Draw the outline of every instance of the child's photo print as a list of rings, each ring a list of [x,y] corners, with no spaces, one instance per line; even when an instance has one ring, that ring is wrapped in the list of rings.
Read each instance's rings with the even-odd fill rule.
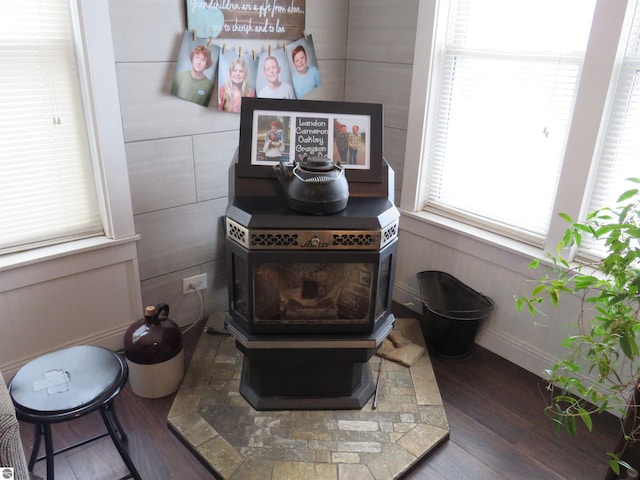
[[[317,61],[313,44],[312,35],[308,36],[292,43],[285,47],[288,56],[288,60],[292,74],[293,86],[296,98],[300,99],[314,89],[320,86],[321,82],[320,73],[317,67]]]
[[[204,106],[208,106],[214,87],[216,70],[219,53],[219,47],[214,45],[208,46],[206,40],[193,38],[193,34],[189,32],[184,33],[171,90],[172,94],[184,100]]]

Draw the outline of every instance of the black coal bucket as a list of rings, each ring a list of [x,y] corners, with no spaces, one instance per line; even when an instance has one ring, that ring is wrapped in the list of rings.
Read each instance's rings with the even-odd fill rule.
[[[476,334],[483,320],[490,316],[494,308],[494,303],[492,299],[474,290],[447,273],[436,271],[423,271],[416,275],[420,288],[423,312],[421,325],[426,344],[431,354],[446,361],[465,361],[472,355]]]

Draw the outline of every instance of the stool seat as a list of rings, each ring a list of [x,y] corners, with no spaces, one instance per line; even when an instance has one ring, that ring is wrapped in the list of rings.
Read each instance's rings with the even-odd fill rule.
[[[11,383],[11,394],[14,404],[25,417],[32,413],[39,421],[48,416],[48,422],[67,420],[67,416],[77,416],[79,410],[103,403],[105,398],[111,396],[121,388],[123,369],[121,363],[113,352],[99,347],[77,346],[44,355],[28,363],[17,372]]]
[[[54,467],[53,458],[57,454],[109,435],[131,474],[125,478],[141,479],[123,444],[126,437],[115,414],[114,399],[126,384],[128,377],[128,366],[121,356],[107,349],[93,346],[76,346],[46,354],[27,363],[16,373],[9,386],[9,391],[16,410],[16,415],[18,419],[35,425],[35,436],[33,449],[29,463],[29,469],[32,473],[36,461],[47,459],[47,480],[54,480]],[[53,451],[51,424],[72,420],[95,411],[100,411],[107,432],[56,452]],[[45,456],[38,458],[41,436],[45,437]]]

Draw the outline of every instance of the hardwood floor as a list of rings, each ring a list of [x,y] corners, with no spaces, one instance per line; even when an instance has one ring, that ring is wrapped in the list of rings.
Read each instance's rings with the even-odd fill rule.
[[[444,363],[434,358],[432,362],[451,428],[450,439],[442,445],[403,478],[413,480],[516,480],[520,479],[537,480],[603,480],[606,472],[606,452],[614,447],[619,421],[608,413],[596,419],[593,433],[582,431],[577,437],[557,436],[543,412],[544,399],[539,390],[544,390],[544,381],[481,347],[477,347],[471,359],[463,363]],[[116,401],[118,416],[129,438],[128,447],[132,457],[144,480],[202,480],[215,478],[167,428],[166,418],[173,401],[172,397],[150,400],[136,397],[127,386]],[[56,456],[56,479],[61,480],[103,480],[118,478],[128,473],[110,440],[106,438]],[[102,431],[100,417],[89,416],[54,426],[54,443],[60,448]],[[202,329],[199,324],[185,335],[185,352],[188,360]],[[31,452],[32,430],[31,425],[21,424],[21,431],[26,454]],[[35,472],[44,477],[44,462],[38,462]],[[397,307],[396,315],[410,316],[411,312]]]

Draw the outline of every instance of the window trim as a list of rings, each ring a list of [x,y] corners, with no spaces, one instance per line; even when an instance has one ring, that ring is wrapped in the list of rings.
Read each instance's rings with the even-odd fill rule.
[[[0,269],[3,273],[39,263],[83,253],[88,250],[106,249],[137,241],[138,237],[135,232],[119,100],[108,0],[72,0],[70,3],[84,47],[83,56],[79,59],[79,68],[86,70],[85,94],[90,104],[89,126],[95,133],[93,140],[93,159],[104,230],[104,235],[4,255],[0,256]],[[9,282],[3,285],[3,291],[18,287],[12,280],[15,275],[1,275]]]
[[[633,0],[597,0],[591,33],[588,44],[574,113],[569,135],[550,227],[546,243],[546,249],[554,250],[566,229],[566,224],[556,213],[565,212],[577,219],[584,214],[586,200],[589,196],[593,177],[597,168],[596,156],[602,116],[609,101],[611,76],[619,49],[620,38],[625,38],[622,34],[628,30],[628,19],[627,10],[633,6]],[[427,152],[425,135],[429,110],[430,81],[438,75],[432,68],[437,35],[436,20],[443,2],[439,0],[429,0],[419,3],[411,89],[404,170],[400,208],[403,213],[430,223],[438,223],[448,230],[454,229],[466,236],[471,235],[485,242],[494,242],[495,234],[488,234],[481,229],[425,212],[422,205],[426,183],[426,165],[422,160]],[[530,253],[530,247],[522,242],[521,251]],[[603,65],[599,58],[606,58],[607,62]]]
[[[98,194],[102,209],[105,233],[108,238],[117,239],[135,235],[124,140],[117,83],[110,16],[108,0],[77,0],[72,2],[77,9],[84,46],[82,62],[86,68],[88,84],[87,91],[93,116],[90,121],[95,131],[95,164],[99,181]]]

